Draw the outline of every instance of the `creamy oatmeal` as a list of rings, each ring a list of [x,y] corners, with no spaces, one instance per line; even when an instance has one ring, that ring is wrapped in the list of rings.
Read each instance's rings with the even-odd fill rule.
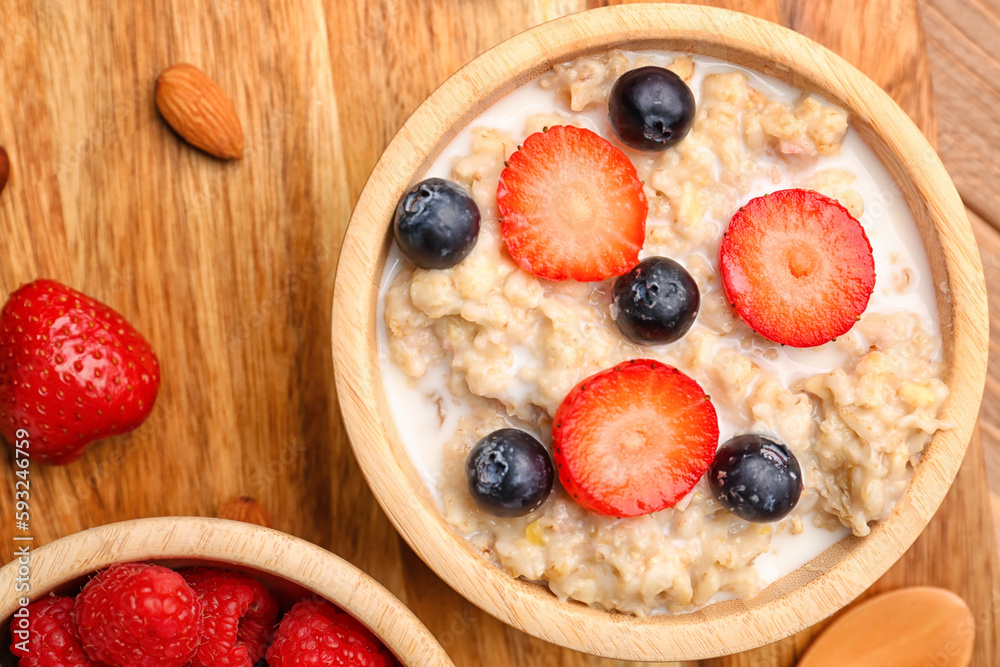
[[[815,556],[845,534],[867,535],[871,523],[886,517],[903,492],[922,451],[936,430],[949,426],[936,419],[946,397],[934,292],[926,257],[910,213],[883,166],[850,128],[844,111],[756,73],[701,56],[614,52],[565,64],[510,95],[480,117],[447,147],[429,174],[452,179],[470,191],[483,217],[473,252],[453,269],[417,270],[392,250],[382,289],[381,349],[388,393],[403,440],[440,501],[446,520],[510,575],[544,583],[560,598],[577,600],[599,608],[637,614],[687,610],[726,597],[746,597]],[[722,442],[737,433],[760,433],[776,438],[792,449],[802,468],[805,488],[793,514],[776,523],[748,523],[729,513],[715,500],[704,479],[675,507],[644,516],[620,519],[588,512],[557,487],[542,507],[523,518],[499,518],[480,511],[470,498],[464,471],[466,456],[478,439],[503,426],[518,426],[551,445],[551,420],[562,400],[580,380],[632,358],[652,358],[681,369],[706,389],[719,414]],[[625,71],[650,63],[669,67],[691,86],[698,104],[693,130],[678,146],[656,155],[625,149],[645,186],[649,212],[643,256],[664,255],[682,263],[699,284],[701,308],[693,328],[676,344],[640,346],[626,339],[614,324],[609,282],[548,282],[521,270],[505,251],[497,217],[497,184],[505,162],[528,134],[556,125],[577,125],[611,138],[606,105],[611,85]],[[719,244],[730,217],[749,198],[787,187],[811,188],[837,200],[862,222],[874,250],[877,281],[867,312],[848,334],[815,349],[780,347],[749,329],[726,301],[718,269]]]

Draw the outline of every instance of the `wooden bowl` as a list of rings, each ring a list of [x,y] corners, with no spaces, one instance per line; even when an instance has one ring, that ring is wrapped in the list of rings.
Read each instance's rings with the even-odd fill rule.
[[[451,660],[426,627],[389,591],[348,562],[308,542],[274,530],[240,522],[200,517],[167,517],[128,521],[86,530],[51,543],[32,552],[30,562],[30,599],[38,600],[51,592],[73,594],[95,572],[118,562],[149,561],[172,567],[199,565],[217,566],[243,572],[258,579],[275,595],[285,610],[296,601],[316,594],[345,610],[371,629],[406,667],[454,667]],[[14,592],[19,565],[15,559],[0,570],[0,639],[9,645],[9,624],[23,594]]]
[[[570,648],[619,659],[661,661],[698,659],[751,649],[783,638],[826,618],[858,596],[898,559],[930,520],[957,473],[974,426],[984,386],[988,344],[985,287],[979,256],[961,199],[931,146],[902,110],[866,76],[832,52],[783,27],[734,12],[687,5],[629,5],[584,12],[538,26],[499,45],[468,64],[431,95],[402,127],[375,167],[355,209],[340,255],[334,302],[333,347],[339,400],[355,453],[375,495],[399,531],[425,562],[459,593],[495,617],[533,635]],[[929,254],[937,294],[950,396],[941,415],[957,427],[934,435],[906,493],[890,517],[874,526],[868,538],[847,538],[750,600],[721,602],[689,614],[639,618],[560,601],[542,586],[514,579],[479,554],[445,520],[405,452],[384,399],[376,347],[376,304],[378,285],[391,239],[391,219],[397,201],[411,183],[419,179],[445,144],[487,106],[555,64],[612,48],[690,51],[731,61],[816,93],[848,110],[853,124],[891,172],[915,216]]]

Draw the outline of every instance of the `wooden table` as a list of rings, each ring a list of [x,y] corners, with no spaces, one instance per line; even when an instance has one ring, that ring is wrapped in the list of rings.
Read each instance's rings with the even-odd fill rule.
[[[0,3],[0,24],[6,28],[0,51],[0,142],[12,156],[12,179],[0,199],[0,297],[38,275],[59,279],[112,304],[150,338],[162,361],[165,382],[150,422],[130,436],[103,443],[71,467],[33,470],[33,531],[39,544],[97,524],[141,516],[181,514],[212,515],[220,503],[242,493],[256,496],[270,509],[275,527],[328,547],[372,574],[415,610],[460,665],[622,665],[561,650],[504,627],[448,590],[400,540],[367,489],[345,440],[332,383],[329,313],[339,241],[354,201],[379,153],[412,109],[444,78],[487,47],[536,23],[587,7],[585,0],[325,0],[115,3],[111,1],[11,0]],[[1000,143],[1000,63],[983,49],[995,35],[1000,13],[995,5],[935,0],[924,6],[931,61],[922,46],[920,16],[912,0],[785,2],[778,0],[732,0],[723,4],[790,25],[837,50],[885,86],[930,136],[936,134],[929,71],[937,75],[942,151],[974,211],[989,282],[1000,274],[1000,198],[993,158]],[[977,440],[938,518],[875,590],[915,583],[943,584],[965,596],[977,615],[976,665],[990,665],[1000,652],[1000,594],[981,447]],[[183,145],[157,116],[152,101],[152,81],[165,66],[184,60],[200,65],[230,93],[247,131],[247,152],[243,162],[219,163]],[[708,662],[713,665],[792,665],[813,636],[808,632],[755,652]],[[981,425],[1000,469],[1000,384],[994,364]],[[8,533],[12,494],[0,494],[0,529]],[[0,463],[4,488],[13,488],[10,457]],[[0,558],[11,557],[9,541],[0,539]]]
[[[1000,61],[995,54],[1000,42],[1000,0],[929,0],[921,4],[938,115],[940,153],[965,201],[979,242],[989,296],[992,341],[987,382],[980,421],[997,538],[1000,550],[1000,167],[996,158],[1000,151]]]

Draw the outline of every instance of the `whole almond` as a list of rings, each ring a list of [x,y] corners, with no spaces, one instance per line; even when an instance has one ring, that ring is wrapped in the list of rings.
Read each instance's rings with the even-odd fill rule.
[[[270,528],[270,517],[265,507],[259,502],[248,496],[240,496],[224,504],[218,509],[217,518],[246,522]]]
[[[9,160],[8,155],[4,148],[0,146],[0,194],[3,191],[7,183],[9,175]]]
[[[189,143],[216,157],[224,159],[242,159],[244,145],[244,136],[241,124],[231,101],[217,84],[198,68],[186,63],[181,63],[164,70],[157,79],[155,97],[158,109],[170,126]]]

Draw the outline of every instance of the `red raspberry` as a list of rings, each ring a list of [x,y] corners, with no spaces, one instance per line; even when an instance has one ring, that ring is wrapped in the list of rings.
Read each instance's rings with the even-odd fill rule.
[[[376,651],[384,658],[384,667],[395,666],[399,664],[391,655],[378,638],[371,631],[355,618],[347,613],[339,612],[328,616],[333,623],[348,630],[352,630],[369,642],[371,650]]]
[[[388,667],[394,663],[380,648],[369,631],[359,632],[356,626],[357,622],[325,602],[307,600],[298,603],[285,615],[266,654],[267,664],[272,667]]]
[[[258,581],[237,573],[217,569],[195,568],[181,573],[202,601],[204,609],[204,625],[201,643],[190,667],[251,667],[263,657],[277,620],[278,603]]]
[[[28,606],[27,628],[20,628],[18,619],[13,619],[11,625],[11,652],[20,659],[19,667],[94,667],[98,664],[91,661],[85,653],[79,637],[77,625],[73,619],[74,599],[66,597],[50,596]],[[18,635],[18,631],[27,633]]]
[[[116,564],[100,573],[86,584],[76,601],[75,616],[89,658],[120,667],[183,667],[194,657],[200,641],[203,622],[202,602],[180,574],[164,567],[139,563]]]

